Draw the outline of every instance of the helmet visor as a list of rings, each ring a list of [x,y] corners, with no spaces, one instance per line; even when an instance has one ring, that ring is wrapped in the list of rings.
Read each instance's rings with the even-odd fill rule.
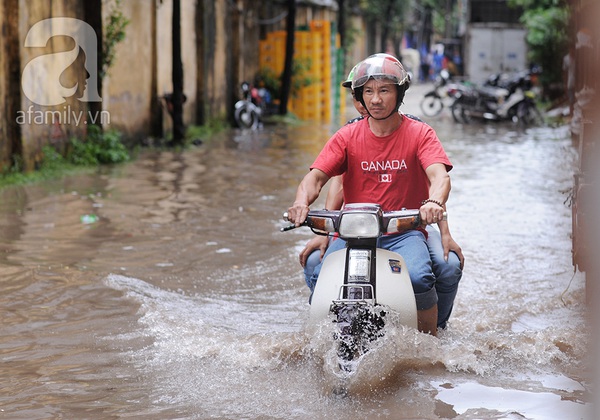
[[[369,79],[383,80],[393,84],[402,85],[408,81],[409,77],[402,65],[398,60],[391,56],[374,55],[368,58],[359,64],[353,75],[351,86],[354,89],[364,86]]]

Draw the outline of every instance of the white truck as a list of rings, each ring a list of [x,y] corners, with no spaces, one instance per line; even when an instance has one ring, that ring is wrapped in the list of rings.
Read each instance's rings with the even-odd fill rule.
[[[518,71],[524,70],[528,68],[526,39],[526,30],[520,25],[499,23],[472,23],[467,25],[467,31],[465,41],[465,72],[468,80],[479,84],[485,81],[491,74]]]

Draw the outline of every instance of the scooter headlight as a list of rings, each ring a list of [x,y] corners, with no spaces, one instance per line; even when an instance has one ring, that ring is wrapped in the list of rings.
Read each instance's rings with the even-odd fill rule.
[[[379,218],[377,214],[371,213],[346,213],[342,215],[340,222],[339,229],[340,236],[348,238],[352,237],[355,238],[377,238],[380,234]]]

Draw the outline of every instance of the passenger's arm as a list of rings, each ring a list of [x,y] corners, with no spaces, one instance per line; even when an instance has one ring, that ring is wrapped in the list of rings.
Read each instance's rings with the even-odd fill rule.
[[[438,226],[440,233],[444,256],[444,260],[448,261],[449,252],[452,251],[456,253],[459,258],[460,262],[460,267],[462,271],[464,264],[464,256],[461,248],[456,242],[453,238],[450,233],[448,222],[443,220],[438,222]]]
[[[330,180],[330,184],[327,197],[326,199],[325,208],[329,210],[337,210],[341,208],[343,203],[343,193],[342,176],[336,176]],[[303,250],[300,252],[299,257],[300,264],[304,267],[309,256],[312,252],[318,249],[320,250],[320,258],[322,259],[327,249],[329,242],[329,237],[325,236],[317,235],[309,241],[308,241]]]
[[[307,242],[304,249],[300,252],[299,256],[299,260],[302,267],[305,267],[308,258],[316,249],[320,250],[320,259],[322,260],[327,249],[329,244],[329,237],[321,235],[316,235],[312,239]]]
[[[325,208],[329,210],[338,210],[342,208],[343,202],[343,192],[342,175],[331,178],[328,194],[326,199]]]

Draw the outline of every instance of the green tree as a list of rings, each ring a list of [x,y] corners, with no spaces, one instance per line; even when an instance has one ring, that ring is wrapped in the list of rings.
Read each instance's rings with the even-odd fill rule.
[[[100,77],[104,78],[114,63],[116,52],[116,45],[124,40],[126,34],[125,30],[130,22],[125,16],[122,11],[122,0],[116,0],[110,9],[105,21],[105,25],[103,29],[104,34],[102,46],[102,59],[100,73]]]
[[[360,0],[360,8],[370,28],[379,30],[380,39],[378,45],[374,45],[374,49],[378,52],[386,51],[388,42],[392,43],[393,52],[396,56],[400,55],[398,50],[405,27],[405,18],[407,11],[407,5],[410,5],[410,1],[404,0]]]
[[[570,13],[568,6],[564,0],[509,0],[509,4],[523,9],[521,20],[528,32],[526,40],[529,48],[529,61],[541,67],[540,81],[546,97],[550,95],[553,86],[561,82],[562,78],[562,58],[567,53],[569,39],[568,30]]]

